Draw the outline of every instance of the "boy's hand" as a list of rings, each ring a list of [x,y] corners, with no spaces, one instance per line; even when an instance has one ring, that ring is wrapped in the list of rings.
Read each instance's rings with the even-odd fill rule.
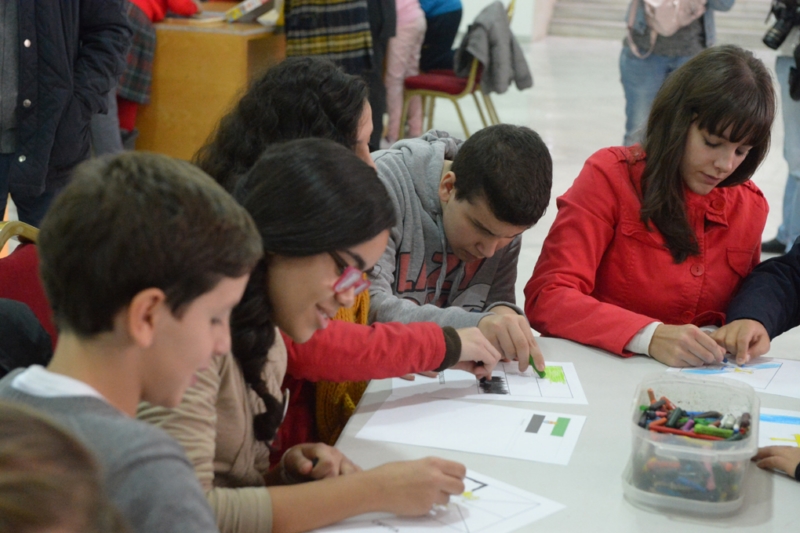
[[[467,371],[473,373],[477,378],[490,377],[494,368],[501,358],[501,354],[497,350],[480,331],[478,327],[457,329],[457,332],[461,340],[461,354],[458,363],[453,366],[453,368]]]
[[[711,334],[712,338],[723,348],[736,357],[736,363],[741,365],[768,352],[770,348],[770,337],[763,324],[755,320],[741,319],[732,322],[720,328]]]
[[[722,362],[726,351],[721,347],[707,334],[692,324],[680,326],[661,324],[656,329],[649,347],[649,353],[655,359],[671,367],[697,367],[709,364],[717,364]]]
[[[529,366],[529,358],[532,357],[537,370],[544,371],[545,367],[543,356],[534,338],[532,330],[526,318],[516,313],[513,309],[503,306],[496,306],[491,310],[489,315],[479,320],[478,327],[483,334],[500,353],[505,358],[518,361],[520,372],[524,372]]]
[[[358,466],[351,462],[342,452],[337,449],[322,443],[306,443],[294,446],[288,449],[281,458],[280,466],[283,470],[282,477],[285,483],[289,484],[353,473],[362,470]]]
[[[759,468],[766,469],[774,469],[782,471],[794,478],[797,472],[798,466],[800,463],[800,448],[789,446],[771,446],[758,449],[757,454],[753,458]]]
[[[420,516],[430,512],[434,504],[444,505],[449,502],[450,495],[460,495],[465,489],[463,481],[467,470],[462,464],[435,457],[428,457],[420,460],[388,463],[365,473],[374,479],[375,487],[385,504],[380,506],[382,510],[402,516]]]

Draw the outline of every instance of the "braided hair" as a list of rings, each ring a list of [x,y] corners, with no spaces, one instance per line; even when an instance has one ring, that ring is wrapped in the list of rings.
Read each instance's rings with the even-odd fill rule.
[[[389,195],[374,169],[361,160],[351,151],[333,141],[321,139],[305,139],[272,146],[266,150],[250,171],[238,182],[234,195],[254,219],[262,240],[265,256],[252,273],[243,297],[232,313],[231,324],[233,354],[244,374],[246,383],[266,402],[267,412],[255,417],[254,424],[256,439],[270,441],[281,422],[282,409],[276,398],[268,393],[262,374],[268,351],[274,342],[275,332],[273,317],[276,312],[268,298],[268,271],[271,256],[306,257],[354,247],[367,241],[395,225],[395,214]]]

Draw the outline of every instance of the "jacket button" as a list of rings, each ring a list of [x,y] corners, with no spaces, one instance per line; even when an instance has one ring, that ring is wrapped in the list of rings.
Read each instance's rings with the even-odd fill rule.
[[[690,270],[691,274],[697,277],[702,276],[704,272],[704,268],[703,265],[699,264],[695,264],[691,266]]]
[[[22,163],[26,161],[26,156],[24,155],[20,155],[18,159],[19,162]]]
[[[22,107],[29,108],[31,105],[31,101],[28,99],[24,99],[22,105],[24,106]]]
[[[717,198],[711,202],[711,207],[716,210],[723,210],[725,206],[725,200],[721,198]]]
[[[30,48],[31,44],[31,42],[29,39],[25,39],[23,42],[24,47],[26,48]]]
[[[694,317],[694,314],[690,311],[685,311],[687,312],[682,313],[681,317],[684,322],[689,324]]]

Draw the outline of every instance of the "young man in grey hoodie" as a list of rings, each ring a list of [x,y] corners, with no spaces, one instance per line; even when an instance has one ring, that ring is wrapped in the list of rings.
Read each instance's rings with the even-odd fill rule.
[[[522,310],[515,305],[515,282],[522,233],[538,221],[548,205],[552,181],[552,161],[547,148],[537,133],[525,127],[501,124],[482,129],[464,142],[452,138],[444,132],[432,131],[419,138],[398,142],[390,149],[373,154],[379,176],[386,186],[393,201],[399,223],[391,231],[387,249],[372,273],[370,316],[372,322],[408,322],[429,321],[456,328],[477,326],[505,357],[518,360],[524,372],[531,355],[538,370],[544,370],[544,361]]]

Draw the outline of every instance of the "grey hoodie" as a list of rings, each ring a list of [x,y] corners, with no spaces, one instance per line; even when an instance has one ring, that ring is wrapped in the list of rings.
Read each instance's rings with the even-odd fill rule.
[[[460,261],[453,253],[446,240],[442,223],[442,212],[438,191],[445,159],[452,160],[462,143],[444,132],[432,130],[420,138],[400,141],[390,149],[373,153],[379,177],[385,184],[393,202],[398,222],[391,231],[387,249],[374,268],[370,294],[371,298],[369,318],[371,322],[399,321],[405,323],[427,321],[457,328],[476,326],[492,307],[499,305],[509,306],[522,313],[514,304],[517,266],[521,237],[517,237],[506,247],[497,251],[493,257],[468,263]],[[442,258],[447,251],[444,269]]]

